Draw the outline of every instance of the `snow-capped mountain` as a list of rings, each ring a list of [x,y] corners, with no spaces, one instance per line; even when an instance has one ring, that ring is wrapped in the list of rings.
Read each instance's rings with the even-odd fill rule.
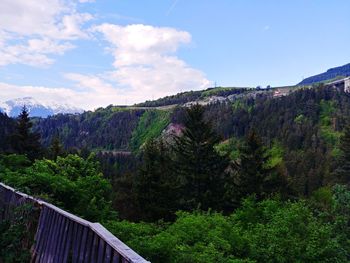
[[[44,103],[37,100],[31,97],[25,97],[23,98],[19,98],[11,100],[8,100],[4,102],[0,102],[0,111],[6,113],[11,117],[15,117],[19,115],[24,105],[29,111],[31,117],[48,117],[46,116],[62,113],[80,113],[84,111],[79,108],[66,104],[59,104],[54,102],[50,103]]]

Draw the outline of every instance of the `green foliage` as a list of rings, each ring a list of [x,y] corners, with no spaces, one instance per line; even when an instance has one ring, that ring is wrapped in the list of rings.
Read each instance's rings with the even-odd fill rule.
[[[340,151],[339,156],[337,162],[337,167],[334,173],[338,180],[338,182],[340,182],[344,184],[350,184],[350,124],[347,124],[347,125],[344,130],[344,134],[341,138],[341,142],[339,148]]]
[[[265,201],[259,206],[262,206],[259,214],[260,218],[255,225],[248,229],[246,234],[249,239],[250,248],[252,257],[259,262],[344,262],[346,256],[340,252],[342,247],[337,241],[333,239],[332,227],[319,221],[311,212],[303,202],[293,203],[288,203],[280,208],[276,207],[277,204],[272,201]]]
[[[247,113],[251,113],[253,109],[254,106],[248,101],[242,100],[235,100],[232,104],[232,109],[235,111],[245,110]]]
[[[135,130],[133,131],[131,141],[131,148],[136,151],[148,140],[152,139],[157,138],[170,122],[170,111],[156,110],[149,110],[145,111],[141,117]]]
[[[212,129],[212,125],[204,120],[204,108],[197,104],[186,110],[186,118],[182,133],[179,137],[175,137],[174,152],[174,165],[173,169],[176,173],[180,184],[180,188],[183,204],[182,208],[191,210],[199,206],[204,210],[211,208],[217,210],[222,206],[223,198],[224,185],[227,179],[226,169],[228,166],[228,160],[226,156],[219,155],[215,149],[215,145],[217,145],[220,139]]]
[[[333,216],[334,231],[342,245],[342,250],[347,256],[347,260],[350,261],[350,238],[349,240],[350,234],[350,191],[349,186],[339,185],[335,185],[333,188],[333,203],[332,210],[330,210],[330,216]]]
[[[133,191],[138,209],[139,219],[146,221],[154,221],[162,219],[169,220],[173,218],[176,211],[179,196],[176,194],[179,189],[176,176],[170,169],[171,164],[170,152],[163,141],[150,140],[145,143],[142,154],[142,163],[134,180],[133,185]]]
[[[11,146],[14,153],[26,155],[32,161],[42,156],[42,149],[40,141],[40,134],[31,130],[33,125],[29,118],[29,113],[26,107],[24,106],[19,116],[16,124],[14,133],[10,136]]]
[[[90,150],[96,149],[113,150],[125,150],[129,149],[129,145],[132,133],[136,127],[140,117],[144,112],[144,110],[138,109],[133,109],[121,107],[108,106],[107,108],[100,108],[93,112],[89,111],[78,115],[73,115],[61,114],[48,117],[44,119],[39,119],[35,126],[35,130],[42,134],[42,142],[44,146],[49,146],[56,135],[59,135],[61,142],[65,149],[78,148],[87,148]]]
[[[349,252],[344,245],[341,232],[334,232],[336,224],[332,222],[323,221],[316,216],[304,201],[294,202],[284,202],[277,200],[266,200],[258,203],[252,197],[244,201],[242,207],[229,216],[224,216],[218,213],[204,212],[177,212],[177,219],[174,223],[166,225],[149,224],[141,223],[137,224],[124,221],[120,222],[109,222],[106,226],[115,234],[141,254],[155,263],[160,262],[164,263],[177,262],[317,262],[347,262],[347,253]],[[343,207],[347,202],[342,202],[340,211],[348,211]],[[343,213],[349,219],[348,212]],[[345,201],[344,192],[341,199]]]
[[[241,141],[236,138],[230,138],[230,139],[219,143],[219,144],[215,146],[216,151],[221,155],[224,156],[229,156],[231,160],[235,160],[238,159],[239,155],[239,151],[238,149],[241,142]]]
[[[239,159],[235,163],[236,176],[235,180],[237,185],[236,189],[236,193],[238,200],[252,194],[256,194],[259,199],[269,195],[275,191],[273,180],[276,178],[272,177],[274,172],[273,170],[274,166],[272,166],[273,162],[276,162],[276,157],[279,151],[276,147],[272,151],[276,155],[274,160],[271,160],[271,154],[263,144],[261,139],[254,130],[248,134],[244,143],[239,147]]]
[[[159,100],[147,101],[143,103],[136,104],[135,106],[146,107],[158,107],[170,105],[179,104],[183,104],[187,102],[194,101],[201,97],[202,91],[187,91],[189,92],[184,92],[158,99]]]
[[[37,209],[30,204],[26,204],[13,209],[13,220],[4,220],[0,222],[0,261],[6,263],[19,263],[30,262],[31,257],[30,250],[32,245],[34,241],[34,236],[37,224],[38,216]]]
[[[226,96],[234,94],[238,94],[245,93],[248,89],[249,88],[245,88],[227,87],[218,87],[214,88],[208,89],[202,92],[201,97],[205,97],[214,96]]]
[[[339,140],[341,136],[341,132],[338,132],[333,129],[332,124],[332,118],[334,118],[334,114],[336,110],[334,101],[328,101],[322,100],[320,103],[320,133],[322,137],[325,141],[326,142],[334,147],[338,146],[339,144]]]
[[[8,170],[13,171],[21,171],[26,168],[30,166],[31,164],[30,160],[24,155],[12,154],[8,154],[10,155],[1,155],[0,158],[0,171]]]
[[[302,124],[306,119],[304,115],[303,114],[299,114],[296,118],[295,116],[294,122],[298,124]]]
[[[284,151],[283,158],[283,164],[280,170],[291,183],[294,190],[294,197],[311,194],[316,189],[329,183],[338,182],[329,175],[334,168],[332,159],[340,157],[339,142],[338,138],[343,130],[346,119],[350,111],[350,96],[336,88],[320,86],[307,88],[291,87],[286,88],[291,92],[287,96],[272,98],[271,91],[248,91],[240,95],[232,103],[212,103],[205,106],[204,119],[212,124],[213,130],[225,141],[231,138],[241,141],[252,127],[257,131],[266,145],[271,145],[276,139],[282,146]],[[42,142],[48,147],[54,135],[59,134],[65,149],[73,148],[77,149],[83,147],[96,150],[110,150],[111,155],[121,155],[119,150],[128,151],[139,148],[149,137],[168,136],[161,133],[162,128],[156,129],[155,136],[148,134],[153,124],[141,125],[146,123],[146,119],[152,120],[153,117],[146,118],[150,113],[144,115],[144,111],[159,111],[155,109],[148,110],[125,107],[117,107],[111,106],[91,112],[87,112],[79,115],[60,115],[38,120],[35,128],[43,135]],[[136,166],[134,160],[125,162],[117,158],[109,158],[108,164],[103,166],[110,178],[119,175],[128,175],[136,173]],[[147,102],[142,106],[156,106],[195,101],[200,98],[203,91],[194,91],[180,94],[152,102]],[[168,115],[173,127],[182,127],[185,108],[177,107]],[[231,159],[237,159],[236,145],[233,145]],[[225,147],[219,147],[220,154],[231,151]],[[207,90],[210,94],[214,90],[225,92],[228,90],[219,88]],[[131,148],[130,142],[134,133],[133,143]],[[117,171],[113,172],[115,166],[118,166]],[[140,122],[141,115],[145,120]],[[140,129],[135,131],[140,123]],[[157,127],[158,120],[153,126]]]
[[[266,166],[270,168],[272,168],[282,164],[283,161],[284,151],[282,144],[275,140],[273,143],[271,148],[267,149],[267,155],[271,157],[267,160],[267,162]]]
[[[310,198],[310,204],[316,208],[316,210],[322,213],[326,211],[329,211],[334,204],[333,199],[333,195],[332,190],[331,188],[326,186],[327,187],[322,187],[313,192]]]
[[[50,201],[73,213],[77,214],[92,221],[96,221],[112,217],[114,214],[111,209],[111,194],[112,190],[111,185],[102,175],[98,169],[98,165],[91,155],[86,160],[76,155],[68,155],[66,158],[58,157],[56,161],[48,160],[44,159],[35,161],[33,165],[21,171],[12,171],[6,168],[0,173],[0,180],[8,184],[29,194],[41,197]],[[13,159],[19,159],[14,154]]]
[[[51,159],[56,160],[58,156],[62,156],[66,154],[65,153],[63,146],[60,141],[59,137],[57,136],[56,136],[52,139],[51,144],[48,150],[48,157]]]

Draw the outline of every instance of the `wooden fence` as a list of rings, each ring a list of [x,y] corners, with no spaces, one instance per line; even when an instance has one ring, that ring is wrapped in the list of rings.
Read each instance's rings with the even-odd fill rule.
[[[0,221],[8,219],[13,215],[13,208],[21,205],[25,203],[31,203],[36,206],[40,207],[40,215],[38,225],[32,250],[32,263],[61,263],[70,262],[74,263],[78,262],[99,263],[146,263],[148,262],[136,253],[107,230],[100,223],[92,223],[67,212],[51,204],[37,199],[17,191],[10,187],[0,183]]]

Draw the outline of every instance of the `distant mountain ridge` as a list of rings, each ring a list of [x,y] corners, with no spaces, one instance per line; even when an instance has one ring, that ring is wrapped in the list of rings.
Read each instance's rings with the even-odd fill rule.
[[[18,116],[24,105],[28,110],[31,117],[45,117],[61,113],[82,113],[83,111],[82,109],[66,104],[59,104],[54,102],[50,103],[43,103],[31,97],[24,97],[22,98],[17,98],[12,100],[8,100],[4,102],[0,102],[0,112],[6,113],[9,117],[14,117]]]
[[[350,63],[345,65],[329,69],[326,72],[319,74],[306,78],[297,85],[308,85],[316,83],[321,82],[339,77],[346,77],[350,76]]]

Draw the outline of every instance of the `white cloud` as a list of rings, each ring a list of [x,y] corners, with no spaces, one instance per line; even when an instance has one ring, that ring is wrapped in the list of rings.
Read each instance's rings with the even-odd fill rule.
[[[56,54],[60,55],[64,54],[68,50],[74,48],[72,44],[68,42],[59,42],[46,38],[44,39],[29,39],[26,43],[22,44],[13,45],[5,46],[0,47],[0,67],[9,64],[15,64],[19,63],[24,64],[35,66],[44,66],[53,63],[53,60],[46,55],[49,54]]]
[[[99,94],[116,94],[116,100],[113,102],[114,96],[110,97],[110,103],[116,104],[127,99],[129,103],[139,102],[148,99],[156,98],[177,93],[184,90],[191,90],[202,89],[208,87],[210,83],[202,72],[191,67],[182,60],[174,56],[180,45],[190,43],[191,37],[189,33],[184,31],[179,31],[173,28],[161,27],[155,27],[141,24],[124,26],[109,24],[103,24],[93,28],[93,32],[101,32],[110,45],[108,50],[114,57],[114,70],[109,72],[105,72],[97,76],[86,76],[74,74],[69,74],[65,76],[69,79],[75,81],[80,88],[84,87],[90,90],[95,84],[98,88],[94,90]]]
[[[176,93],[180,91],[202,89],[208,87],[210,83],[201,71],[193,68],[177,56],[177,52],[180,47],[191,43],[191,35],[187,32],[168,27],[160,27],[138,24],[123,26],[106,23],[87,29],[89,21],[93,19],[92,14],[78,12],[77,7],[78,3],[93,2],[89,0],[0,0],[0,66],[12,64],[25,64],[33,66],[46,66],[52,64],[56,55],[62,55],[76,46],[74,40],[94,38],[98,40],[102,37],[108,45],[107,51],[114,59],[112,70],[94,75],[86,75],[74,73],[68,73],[63,76],[73,83],[73,87],[54,88],[34,86],[17,86],[4,83],[0,83],[2,99],[18,97],[22,94],[34,97],[39,100],[46,101],[54,99],[58,102],[70,102],[78,107],[90,109],[111,104],[135,103]]]
[[[54,61],[50,55],[62,54],[74,47],[69,41],[82,38],[87,38],[88,34],[83,29],[83,25],[88,21],[92,19],[92,15],[85,13],[77,13],[75,5],[70,2],[61,0],[0,0],[0,65],[14,64],[18,63],[39,66],[51,64]]]

